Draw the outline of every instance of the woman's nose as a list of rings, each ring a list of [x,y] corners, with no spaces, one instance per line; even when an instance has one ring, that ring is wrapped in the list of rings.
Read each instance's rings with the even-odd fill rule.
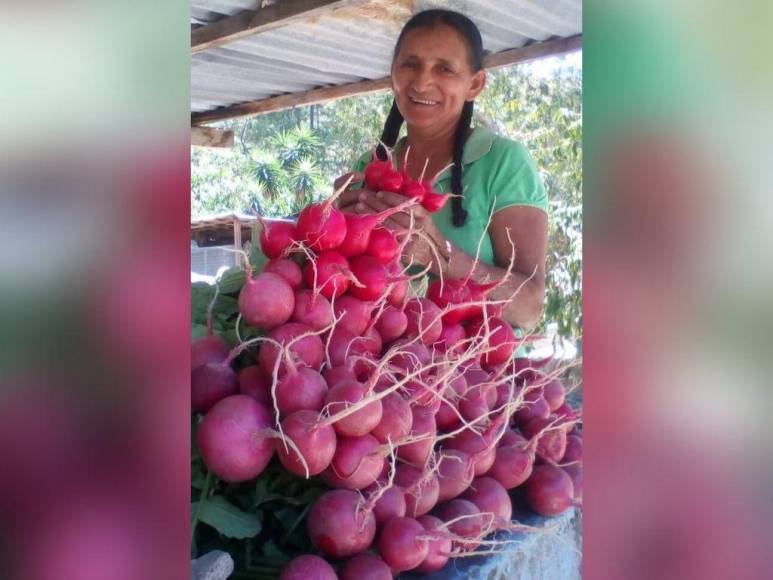
[[[411,83],[412,89],[419,93],[424,92],[430,86],[432,82],[432,78],[431,73],[429,70],[423,68],[417,70],[413,78]]]

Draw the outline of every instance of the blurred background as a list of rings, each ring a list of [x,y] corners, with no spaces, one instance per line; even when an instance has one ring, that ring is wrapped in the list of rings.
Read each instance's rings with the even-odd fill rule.
[[[190,218],[189,80],[190,32],[188,3],[139,1],[130,3],[62,2],[4,6],[0,150],[0,450],[4,474],[0,481],[0,577],[29,579],[180,578],[189,577],[189,419],[188,385]],[[773,473],[770,450],[771,347],[763,332],[773,320],[773,262],[768,256],[771,221],[773,70],[770,34],[773,5],[760,0],[748,2],[632,0],[626,3],[587,0],[584,9],[583,72],[584,191],[583,355],[585,465],[584,578],[769,578]]]

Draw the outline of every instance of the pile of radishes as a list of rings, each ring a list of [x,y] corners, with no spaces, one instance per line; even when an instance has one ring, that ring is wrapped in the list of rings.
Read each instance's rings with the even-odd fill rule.
[[[500,542],[487,539],[494,531],[525,528],[512,522],[511,489],[521,486],[528,505],[539,514],[553,517],[581,500],[582,444],[577,425],[580,417],[565,402],[565,389],[550,363],[514,357],[520,341],[500,315],[504,302],[485,297],[498,283],[480,284],[470,280],[434,280],[423,297],[413,296],[399,259],[404,240],[379,224],[388,216],[418,203],[414,198],[380,215],[349,215],[337,210],[331,200],[305,207],[296,222],[266,222],[260,237],[261,250],[270,259],[260,273],[249,272],[238,298],[240,321],[266,333],[229,349],[224,339],[211,332],[192,344],[192,407],[202,418],[196,430],[196,442],[207,468],[224,482],[243,482],[258,477],[275,455],[285,470],[304,478],[320,476],[331,489],[318,498],[307,515],[307,533],[321,556],[305,555],[290,562],[281,578],[391,578],[402,571],[432,572],[441,569],[450,558],[495,550]],[[257,364],[236,369],[234,365],[246,349],[257,349]],[[324,558],[336,563],[339,575]]]

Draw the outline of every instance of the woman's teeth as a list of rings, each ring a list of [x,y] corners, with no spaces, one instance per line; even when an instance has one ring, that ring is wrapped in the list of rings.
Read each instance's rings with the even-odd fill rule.
[[[425,105],[435,105],[439,102],[435,101],[425,100],[419,99],[412,97],[409,99],[413,102]]]

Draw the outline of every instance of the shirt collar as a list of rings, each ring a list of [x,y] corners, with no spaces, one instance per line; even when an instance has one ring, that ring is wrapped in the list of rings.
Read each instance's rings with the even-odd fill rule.
[[[462,164],[465,165],[475,162],[490,152],[495,136],[494,132],[483,126],[478,126],[473,129],[464,146],[462,157]],[[438,181],[451,178],[451,168],[447,169],[438,176]]]

